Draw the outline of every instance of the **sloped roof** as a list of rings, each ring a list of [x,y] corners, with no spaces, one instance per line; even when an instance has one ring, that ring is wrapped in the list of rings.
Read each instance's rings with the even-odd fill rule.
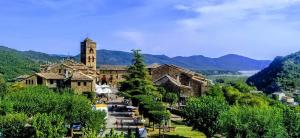
[[[100,65],[99,71],[100,70],[126,70],[129,68],[127,66],[123,65]]]
[[[78,62],[68,59],[66,60],[61,61],[61,63],[52,64],[46,65],[42,65],[41,68],[44,68],[46,72],[52,69],[53,68],[55,68],[59,66],[64,66],[73,70],[91,70],[90,68],[85,65],[81,63],[76,63]]]
[[[92,77],[81,72],[74,72],[71,78],[71,80],[93,80],[93,77]]]
[[[158,67],[159,68],[160,67],[167,66],[178,70],[189,75],[203,77],[204,79],[204,75],[203,75],[199,73],[197,73],[188,69],[181,67],[171,64],[165,64]]]
[[[64,76],[56,73],[37,73],[35,74],[43,78],[48,79],[56,79],[60,80],[66,78]]]
[[[170,76],[169,75],[165,75],[163,76],[158,79],[154,81],[154,83],[159,85],[161,83],[166,83],[163,81],[167,81],[168,80],[174,84],[180,87],[181,84],[176,80]]]
[[[156,63],[152,63],[154,64],[147,65],[146,69],[147,68],[156,68],[160,66],[160,64]]]
[[[16,79],[25,79],[31,76],[32,75],[22,75],[15,78]]]
[[[154,84],[159,85],[160,85],[167,82],[167,81],[171,81],[170,82],[178,87],[187,88],[191,88],[191,87],[183,85],[175,79],[172,77],[168,75],[165,75],[160,78],[154,81]]]

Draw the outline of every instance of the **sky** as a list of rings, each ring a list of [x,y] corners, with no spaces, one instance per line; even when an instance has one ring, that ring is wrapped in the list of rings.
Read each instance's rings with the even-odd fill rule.
[[[163,54],[171,57],[178,56],[202,55],[210,57],[219,57],[228,54],[237,54],[250,57],[256,59],[272,59],[277,56],[283,56],[300,50],[300,0],[0,0],[0,44],[12,48],[20,50],[31,50],[53,54],[75,55],[79,53],[81,41],[88,37],[97,42],[97,49],[104,49],[126,51],[133,49],[140,49],[143,53],[156,54]]]

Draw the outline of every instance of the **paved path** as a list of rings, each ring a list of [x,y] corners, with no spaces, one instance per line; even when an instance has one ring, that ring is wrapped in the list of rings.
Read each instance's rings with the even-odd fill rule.
[[[112,128],[116,131],[115,132],[119,133],[123,132],[123,133],[127,134],[129,128],[133,129],[137,127],[134,123],[134,118],[131,117],[131,112],[125,112],[115,111],[113,110],[113,106],[123,107],[126,106],[122,103],[123,99],[123,98],[118,97],[116,100],[116,98],[112,98],[111,102],[110,100],[108,105],[109,111],[107,121],[106,130],[104,133],[104,135],[108,133],[109,133]],[[123,126],[122,126],[119,124],[117,128],[116,123],[117,119],[119,123],[120,123],[122,119]],[[113,93],[111,96],[112,97],[116,97]]]

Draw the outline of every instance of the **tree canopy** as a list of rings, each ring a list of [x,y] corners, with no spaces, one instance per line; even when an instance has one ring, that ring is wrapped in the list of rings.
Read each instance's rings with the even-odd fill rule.
[[[136,95],[152,95],[159,99],[163,98],[162,97],[157,91],[157,89],[153,84],[153,83],[150,78],[148,71],[146,68],[146,65],[144,64],[144,60],[142,56],[139,52],[141,51],[137,50],[133,50],[133,55],[134,57],[132,61],[132,65],[129,66],[128,71],[128,75],[125,76],[125,81],[121,83],[120,91],[123,92],[123,95],[129,98]]]
[[[192,98],[188,100],[185,108],[184,109],[185,116],[194,127],[195,128],[201,131],[207,135],[205,136],[211,137],[218,132],[220,128],[218,124],[218,120],[220,115],[227,110],[228,110],[229,106],[225,101],[223,98],[219,97],[203,96],[205,97],[196,98]]]
[[[285,129],[283,125],[283,119],[282,112],[280,109],[269,107],[260,107],[238,106],[233,106],[235,107],[231,107],[228,111],[223,113],[220,117],[220,125],[222,128],[222,132],[224,132],[225,133],[227,137],[237,138],[250,137],[255,137],[259,138],[266,137],[280,138],[288,136],[287,135]]]
[[[91,103],[86,97],[80,95],[76,95],[69,92],[63,92],[61,93],[55,92],[43,86],[38,86],[34,87],[29,87],[16,91],[7,93],[0,102],[0,112],[3,118],[7,120],[14,117],[15,114],[17,119],[23,117],[21,121],[25,120],[25,124],[30,124],[33,128],[35,137],[60,137],[66,135],[65,125],[69,125],[73,123],[80,123],[83,127],[95,132],[98,132],[100,129],[105,127],[105,119],[106,113],[100,111],[96,111],[92,110]],[[4,133],[11,134],[18,130],[7,129],[2,129],[7,126],[0,126]],[[21,129],[25,129],[23,124],[21,124],[22,127],[18,127]],[[9,127],[16,127],[14,123],[10,123],[14,126]],[[29,121],[28,118],[32,118],[32,121]],[[20,125],[19,121],[15,123]],[[15,121],[15,119],[10,120]]]
[[[280,91],[292,91],[296,90],[300,88],[300,52],[296,52],[285,57],[276,57],[269,67],[266,68],[253,76],[250,77],[247,81],[248,84],[256,86],[258,89],[263,91],[267,93],[270,93]]]

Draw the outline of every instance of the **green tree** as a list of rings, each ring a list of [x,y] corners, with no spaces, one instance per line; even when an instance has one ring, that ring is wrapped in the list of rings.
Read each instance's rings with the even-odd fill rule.
[[[179,99],[177,94],[175,93],[168,92],[170,93],[166,93],[165,97],[165,101],[171,105],[171,107],[178,102]]]
[[[165,96],[167,92],[165,88],[163,87],[158,87],[157,90],[161,95]]]
[[[105,135],[105,137],[103,138],[124,138],[124,136],[123,132],[120,134],[115,133],[114,129],[111,129],[110,133]]]
[[[85,127],[89,127],[95,131],[99,131],[99,128],[103,128],[105,125],[105,117],[104,113],[99,113],[99,111],[93,111],[91,107],[91,102],[85,97],[80,95],[76,95],[69,93],[58,93],[51,90],[45,87],[38,86],[36,87],[29,87],[12,93],[8,93],[3,99],[0,103],[1,103],[1,112],[6,113],[5,109],[10,109],[7,107],[11,107],[11,103],[14,112],[22,112],[29,116],[34,116],[39,113],[41,114],[45,113],[46,114],[53,114],[62,116],[65,124],[78,123]],[[4,109],[2,102],[7,104]]]
[[[246,94],[242,94],[238,99],[237,102],[239,105],[254,106],[268,106],[269,102],[263,98],[259,96],[254,95],[249,93],[244,93]]]
[[[224,97],[224,92],[223,94],[222,86],[218,84],[216,85],[210,86],[206,94],[206,95],[216,97],[216,96],[220,97]]]
[[[288,135],[288,137],[293,138],[299,138],[300,136],[300,109],[299,112],[296,108],[290,109],[292,108],[288,107],[284,110],[284,125],[287,131]]]
[[[230,84],[235,88],[239,90],[240,92],[244,93],[248,93],[254,90],[256,90],[256,88],[254,87],[252,87],[248,85],[243,81],[237,81],[235,82],[231,82]]]
[[[106,117],[106,113],[102,111],[91,111],[87,114],[89,115],[87,122],[87,126],[86,127],[90,129],[95,130],[97,132],[99,132],[101,128],[105,128],[106,120],[107,119],[103,119]]]
[[[0,100],[0,115],[5,116],[5,115],[13,112],[13,106],[12,102],[8,101]]]
[[[169,118],[170,120],[171,115],[169,111],[150,111],[151,116],[151,120],[153,120],[153,122],[159,125],[159,137],[161,134],[161,127],[163,123],[168,122]]]
[[[223,113],[220,117],[219,119],[219,123],[226,137],[235,138],[254,137],[261,138],[266,137],[279,138],[286,137],[286,132],[284,127],[283,126],[283,121],[282,110],[277,108],[269,107],[261,107],[253,106],[255,107],[247,106],[233,106],[228,111]]]
[[[4,79],[0,73],[0,97],[3,97],[7,92],[7,85]]]
[[[300,96],[296,96],[295,99],[296,102],[300,103]]]
[[[206,134],[207,137],[211,137],[219,131],[218,119],[221,114],[229,108],[228,104],[225,102],[224,98],[219,97],[203,96],[205,97],[196,98],[192,98],[188,100],[186,106],[183,111],[187,119],[191,124],[192,122],[193,127],[201,131]]]
[[[243,94],[241,93],[235,88],[231,86],[226,86],[224,87],[223,88],[224,94],[227,102],[231,105],[235,104],[240,98]]]
[[[4,137],[9,138],[20,138],[25,137],[26,134],[25,129],[26,131],[25,126],[27,122],[28,117],[25,114],[21,113],[16,113],[12,114],[9,114],[5,116],[1,116],[0,119],[0,130],[1,130]]]
[[[63,117],[59,115],[47,114],[41,114],[37,113],[33,118],[32,125],[36,132],[36,133],[35,137],[40,138],[48,138],[59,137],[63,137],[66,131],[66,129],[64,126],[64,119]]]
[[[83,128],[83,137],[86,138],[97,138],[97,132],[91,129],[87,128]]]
[[[153,84],[153,83],[150,78],[150,77],[146,68],[146,65],[144,64],[144,60],[142,56],[139,52],[141,51],[137,50],[133,50],[133,54],[134,58],[133,59],[132,64],[128,69],[128,75],[125,76],[125,81],[121,83],[120,91],[124,93],[121,93],[126,97],[130,98],[136,95],[152,95],[159,99],[163,98],[162,97],[157,91],[157,89]]]

